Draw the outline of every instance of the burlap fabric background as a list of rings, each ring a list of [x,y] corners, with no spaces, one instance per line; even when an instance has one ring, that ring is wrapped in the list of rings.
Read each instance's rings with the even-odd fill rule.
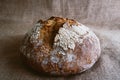
[[[120,0],[0,0],[0,80],[120,80]],[[23,36],[27,31],[33,27],[36,22],[40,19],[46,19],[50,17],[51,16],[59,16],[71,18],[75,19],[87,26],[91,28],[96,34],[99,38],[101,42],[102,53],[100,58],[96,64],[90,69],[80,74],[72,76],[64,77],[54,77],[42,75],[42,73],[39,74],[34,71],[30,69],[22,63],[20,58],[19,55],[19,50],[20,44],[23,38]]]

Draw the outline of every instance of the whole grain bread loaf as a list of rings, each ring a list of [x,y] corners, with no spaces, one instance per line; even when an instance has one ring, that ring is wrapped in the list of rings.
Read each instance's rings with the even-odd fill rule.
[[[43,20],[39,20],[32,29],[32,30],[28,32],[25,36],[21,49],[21,53],[22,57],[27,64],[34,69],[39,72],[41,72],[54,75],[66,75],[80,73],[92,67],[96,61],[97,61],[100,56],[101,49],[100,47],[100,43],[98,38],[89,28],[78,22],[72,19],[57,17],[52,17],[44,21]]]

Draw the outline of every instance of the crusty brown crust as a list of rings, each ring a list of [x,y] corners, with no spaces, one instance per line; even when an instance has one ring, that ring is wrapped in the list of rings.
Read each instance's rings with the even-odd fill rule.
[[[21,48],[21,54],[27,64],[39,72],[42,72],[54,75],[66,75],[80,73],[92,67],[95,62],[96,62],[100,55],[100,44],[99,40],[95,34],[93,32],[83,25],[74,20],[65,18],[56,17],[52,17],[45,21],[39,20],[35,27],[28,33],[27,32],[25,39],[24,37],[23,45]],[[61,36],[65,37],[64,39],[60,37]],[[82,31],[80,32],[79,32],[79,28]],[[66,46],[62,44],[66,44],[68,46]],[[65,41],[67,40],[67,43]],[[61,31],[64,30],[63,32]],[[68,43],[69,42],[70,40],[70,43]],[[76,30],[77,28],[78,30]],[[67,33],[64,33],[65,32]]]

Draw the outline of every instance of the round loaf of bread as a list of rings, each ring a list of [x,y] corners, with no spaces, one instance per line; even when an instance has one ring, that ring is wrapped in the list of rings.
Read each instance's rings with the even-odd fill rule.
[[[92,67],[96,61],[97,61],[100,56],[101,51],[100,44],[98,37],[87,27],[76,21],[72,19],[57,17],[52,17],[45,21],[39,20],[32,29],[32,30],[28,32],[25,36],[21,49],[21,54],[27,64],[34,69],[39,72],[41,72],[53,75],[66,75],[80,73]]]

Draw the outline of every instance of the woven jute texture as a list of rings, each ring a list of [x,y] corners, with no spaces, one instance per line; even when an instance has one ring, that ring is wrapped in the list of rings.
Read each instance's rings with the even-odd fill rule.
[[[120,80],[120,0],[0,0],[0,80]],[[99,38],[101,43],[101,47],[102,51],[101,52],[101,56],[99,59],[92,68],[80,74],[70,76],[62,77],[58,77],[43,75],[42,73],[38,73],[31,69],[29,67],[22,63],[22,61],[19,55],[20,52],[19,49],[20,46],[25,33],[33,27],[36,22],[40,19],[44,20],[52,16],[56,16],[69,18],[74,19],[87,26],[93,30]]]

